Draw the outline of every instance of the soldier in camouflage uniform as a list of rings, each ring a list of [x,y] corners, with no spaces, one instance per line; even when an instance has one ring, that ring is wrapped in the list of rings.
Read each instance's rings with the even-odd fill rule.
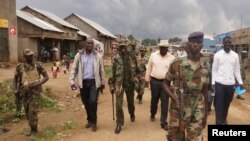
[[[49,79],[46,71],[43,66],[41,62],[35,62],[33,59],[33,55],[34,55],[33,51],[29,50],[30,49],[25,49],[23,53],[24,57],[26,61],[25,63],[20,63],[16,68],[16,70],[14,78],[14,90],[15,94],[20,92],[23,102],[25,112],[27,120],[29,121],[29,125],[31,129],[30,133],[26,135],[32,137],[36,136],[37,131],[38,117],[38,112],[39,108],[38,101],[40,94],[42,90],[42,84],[44,84]],[[40,78],[41,74],[43,77],[43,79]],[[20,83],[19,87],[18,87],[17,83]]]
[[[136,57],[137,57],[139,53],[138,49],[136,49],[137,44],[135,43],[137,42],[131,42],[129,45],[130,48],[129,53],[132,58],[132,59],[136,59]]]
[[[122,106],[123,104],[123,99],[124,91],[126,94],[128,106],[128,110],[130,115],[131,122],[135,122],[135,116],[134,95],[134,85],[136,74],[137,67],[136,60],[132,59],[127,50],[127,45],[125,44],[119,44],[119,52],[114,58],[112,69],[112,75],[109,79],[109,83],[110,89],[111,94],[115,94],[116,96],[116,121],[117,125],[115,129],[115,134],[119,134],[121,130],[121,126],[124,125],[124,115]]]
[[[207,111],[205,109],[207,105],[207,91],[208,81],[209,57],[203,57],[200,53],[202,46],[203,36],[204,36],[202,32],[194,32],[189,35],[188,40],[187,51],[188,55],[187,57],[179,58],[175,59],[172,63],[164,81],[163,88],[168,94],[171,98],[170,113],[170,121],[168,133],[167,137],[168,141],[184,141],[182,140],[191,141],[202,141],[202,131],[206,125]],[[182,104],[184,115],[182,122],[184,125],[182,130],[179,126],[179,116],[180,108],[180,104]],[[180,103],[179,96],[180,98],[180,88],[183,86],[184,91],[183,94],[184,100]],[[179,133],[184,131],[187,135],[180,137]],[[173,89],[170,89],[170,82],[173,81]]]
[[[145,57],[146,49],[145,47],[140,47],[140,53],[137,57],[138,73],[137,77],[136,78],[135,85],[135,89],[137,92],[138,93],[137,98],[139,102],[139,104],[142,104],[142,98],[144,93],[145,81],[146,67],[147,61],[148,63],[146,56]]]

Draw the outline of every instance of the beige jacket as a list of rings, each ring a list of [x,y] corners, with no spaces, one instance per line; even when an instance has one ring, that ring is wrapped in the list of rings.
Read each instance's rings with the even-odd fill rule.
[[[69,77],[69,81],[70,85],[76,84],[79,88],[81,88],[83,87],[82,80],[83,82],[83,78],[82,76],[83,72],[82,57],[81,57],[84,51],[85,50],[80,50],[76,55],[74,59],[74,60]],[[104,68],[103,61],[101,56],[98,52],[94,51],[94,58],[95,56],[94,63],[94,71],[96,86],[96,88],[99,88],[100,86],[105,84],[104,75]]]

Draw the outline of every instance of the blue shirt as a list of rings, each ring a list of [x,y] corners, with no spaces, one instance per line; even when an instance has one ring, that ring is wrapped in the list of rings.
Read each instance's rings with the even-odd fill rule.
[[[93,51],[89,54],[85,53],[87,52],[85,50],[84,53],[82,55],[82,60],[83,66],[82,64],[83,68],[83,79],[95,79],[94,72],[94,55]]]

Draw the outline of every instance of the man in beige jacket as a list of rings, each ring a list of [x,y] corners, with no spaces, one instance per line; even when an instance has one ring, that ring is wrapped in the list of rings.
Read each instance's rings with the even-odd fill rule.
[[[85,45],[83,41],[79,41],[78,45],[79,51],[76,55],[72,66],[69,78],[70,83],[72,90],[76,90],[78,86],[80,89],[80,93],[81,99],[85,107],[88,122],[85,127],[87,128],[91,128],[93,132],[97,130],[97,103],[99,92],[100,89],[104,89],[105,85],[104,76],[104,68],[103,61],[101,56],[98,52],[94,50],[94,43],[93,39],[89,38],[88,38]],[[83,49],[84,45],[86,47]]]

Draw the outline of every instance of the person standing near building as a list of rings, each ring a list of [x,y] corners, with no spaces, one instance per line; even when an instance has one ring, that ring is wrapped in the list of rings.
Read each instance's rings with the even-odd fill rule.
[[[98,52],[94,50],[94,42],[92,38],[87,38],[86,43],[85,49],[83,49],[84,45],[84,41],[79,41],[78,45],[79,51],[76,55],[72,66],[69,78],[70,85],[72,90],[76,90],[78,85],[80,89],[80,93],[81,99],[85,107],[88,122],[85,127],[87,128],[91,128],[93,132],[97,130],[97,106],[99,91],[100,90],[105,88],[104,69],[103,61],[101,56]]]
[[[25,112],[27,120],[29,121],[29,125],[31,129],[30,133],[26,135],[32,137],[36,136],[37,132],[38,119],[38,115],[39,107],[38,102],[40,95],[42,91],[42,84],[43,84],[49,80],[48,75],[41,62],[37,62],[33,60],[34,56],[33,58],[34,52],[29,49],[25,49],[23,52],[24,57],[26,61],[25,63],[22,63],[17,66],[14,78],[14,90],[15,94],[20,92],[23,102]],[[40,75],[42,75],[43,79],[40,78]],[[20,83],[19,85],[17,84]]]
[[[245,69],[247,69],[247,64],[248,66],[247,59],[247,51],[243,51],[241,52],[240,67],[241,77],[243,81],[243,83],[246,79],[246,73]],[[243,95],[239,95],[237,94],[236,98],[242,100],[243,100],[245,99],[241,96]],[[238,84],[237,80],[236,82],[236,86]]]
[[[177,57],[183,57],[187,56],[187,54],[185,50],[185,47],[183,46],[181,46],[179,50],[177,52]]]
[[[151,121],[154,121],[157,110],[159,99],[161,100],[161,116],[160,120],[161,124],[160,124],[163,129],[167,130],[168,128],[167,120],[168,112],[168,108],[169,98],[165,93],[162,88],[163,81],[165,77],[165,75],[168,71],[170,64],[174,59],[174,56],[168,52],[169,43],[165,41],[161,41],[159,45],[159,51],[157,51],[151,54],[148,63],[145,79],[146,83],[145,82],[145,87],[149,87],[148,86],[150,80],[151,94],[151,102],[150,111],[151,115],[150,117]]]
[[[124,93],[125,91],[128,105],[128,109],[130,116],[131,122],[135,122],[135,112],[134,99],[134,95],[135,79],[137,72],[137,67],[136,60],[132,59],[127,49],[127,45],[124,43],[120,43],[118,49],[119,47],[119,51],[113,58],[112,70],[112,74],[108,81],[109,85],[111,94],[115,94],[116,96],[116,123],[117,123],[114,133],[119,134],[121,130],[121,128],[124,124],[124,114],[122,106],[123,104],[123,99]]]
[[[144,93],[145,81],[146,67],[147,63],[147,59],[145,55],[146,51],[146,48],[144,47],[140,47],[139,50],[140,52],[138,56],[137,57],[138,73],[135,84],[135,90],[137,91],[137,95],[136,99],[137,98],[139,102],[139,104],[142,104],[142,98]]]
[[[175,59],[171,64],[169,70],[166,75],[163,85],[164,91],[171,97],[170,110],[170,120],[168,133],[167,137],[168,141],[186,141],[184,140],[193,141],[202,141],[202,132],[205,127],[206,123],[207,115],[207,110],[205,110],[207,105],[207,92],[208,84],[209,58],[201,55],[200,51],[202,47],[204,33],[200,32],[194,32],[188,35],[188,43],[186,48],[188,56],[180,58]],[[170,89],[170,83],[173,82],[173,84]],[[180,125],[181,122],[184,125]]]
[[[232,45],[231,41],[231,37],[227,36],[223,38],[223,49],[218,52],[214,55],[214,59],[212,69],[212,86],[214,90],[215,88],[215,99],[216,124],[219,125],[226,125],[228,124],[227,120],[228,110],[233,97],[235,91],[234,88],[236,82],[235,79],[238,81],[240,87],[244,89],[243,83],[240,72],[240,66],[238,54],[231,50]]]

